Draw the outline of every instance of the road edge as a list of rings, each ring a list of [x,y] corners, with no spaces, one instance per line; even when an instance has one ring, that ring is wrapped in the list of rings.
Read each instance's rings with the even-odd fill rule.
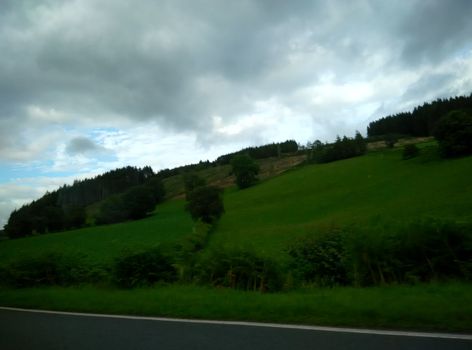
[[[92,317],[152,321],[189,323],[200,324],[212,324],[217,325],[240,326],[255,327],[278,328],[317,331],[345,333],[367,334],[410,337],[431,338],[467,340],[472,340],[472,334],[444,333],[386,330],[364,329],[340,327],[313,326],[307,325],[284,324],[256,322],[240,321],[226,321],[197,319],[173,318],[146,316],[124,315],[102,314],[93,313],[73,312],[23,308],[11,307],[6,307],[0,306],[0,310],[35,313],[64,315],[65,316]]]

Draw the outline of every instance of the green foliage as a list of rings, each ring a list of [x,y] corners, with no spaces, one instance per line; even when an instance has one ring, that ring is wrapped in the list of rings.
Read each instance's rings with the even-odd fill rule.
[[[317,236],[310,236],[299,239],[289,247],[288,253],[291,258],[290,268],[299,275],[304,281],[313,282],[321,286],[327,286],[344,285],[348,284],[347,270],[345,264],[346,255],[342,231],[334,229],[321,234]]]
[[[148,213],[154,210],[156,203],[156,199],[155,194],[151,192],[147,186],[139,186],[131,188],[122,195],[125,205],[125,209],[127,212],[127,217],[133,220],[144,218]]]
[[[366,144],[365,140],[359,132],[356,132],[355,138],[349,138],[345,136],[342,139],[338,136],[335,142],[331,144],[324,144],[317,140],[312,144],[312,148],[309,152],[309,161],[317,163],[327,163],[335,161],[354,157],[362,155],[366,152]]]
[[[70,206],[72,207],[68,207],[65,211],[65,226],[70,229],[73,228],[78,228],[83,227],[86,221],[86,214],[85,209],[84,207],[76,206]]]
[[[194,220],[200,220],[206,223],[213,223],[219,219],[224,212],[224,206],[223,202],[222,191],[220,188],[213,186],[206,186],[202,187],[198,187],[189,194],[188,198],[188,202],[185,209],[188,210]]]
[[[390,134],[390,133],[386,135],[384,139],[385,143],[385,145],[389,148],[393,148],[396,143],[398,142],[398,137],[394,134]]]
[[[214,227],[213,225],[199,221],[197,221],[192,229],[192,233],[185,236],[176,244],[176,248],[175,250],[177,263],[176,264],[179,274],[179,281],[192,282],[197,272],[196,267],[198,259],[198,253],[203,250],[208,242],[210,234]]]
[[[107,172],[92,179],[87,179],[80,181],[75,181],[72,186],[64,186],[55,191],[46,193],[43,197],[23,206],[11,214],[5,229],[9,238],[16,238],[28,236],[34,234],[41,234],[85,226],[85,207],[92,204],[121,193],[135,186],[141,185],[151,179],[153,172],[149,166],[142,169],[131,167],[127,167]],[[151,180],[149,184],[156,197],[164,198],[155,187],[155,181]],[[116,200],[112,200],[108,204],[111,208],[106,209],[111,212],[118,210]],[[109,217],[105,222],[116,222],[122,220],[109,213]],[[160,192],[164,189],[161,184]],[[115,217],[112,221],[111,217]]]
[[[242,189],[249,187],[253,185],[257,182],[257,175],[259,172],[259,165],[249,156],[245,154],[241,154],[234,157],[231,162],[232,168],[232,172],[236,178],[236,183],[239,188]]]
[[[404,112],[393,115],[387,116],[372,122],[368,125],[367,132],[369,137],[380,135],[394,134],[398,134],[414,136],[429,136],[433,135],[434,128],[439,119],[448,113],[455,110],[472,108],[472,93],[468,96],[460,96],[447,99],[438,99],[432,102],[425,103],[421,106],[417,106],[410,112]]]
[[[135,220],[144,218],[151,211],[155,209],[157,195],[150,187],[145,185],[146,186],[137,186],[132,188],[120,195],[116,195],[108,198],[101,205],[96,218],[96,224],[107,224],[121,222],[128,220]]]
[[[305,281],[327,286],[352,284],[357,285],[376,285],[394,283],[424,282],[443,279],[457,279],[468,280],[472,279],[472,264],[470,260],[472,253],[472,239],[471,234],[472,224],[459,224],[452,222],[433,220],[426,220],[416,223],[386,228],[369,229],[351,228],[345,231],[331,230],[316,236],[303,238],[291,245],[288,251],[292,259],[291,266]]]
[[[166,193],[162,179],[159,177],[155,176],[148,180],[145,184],[145,186],[150,192],[153,195],[155,203],[159,203],[163,201],[165,197]]]
[[[403,159],[406,160],[414,158],[418,156],[420,151],[418,147],[414,144],[408,144],[404,146],[402,156]]]
[[[129,218],[128,213],[126,209],[126,204],[122,196],[116,195],[110,197],[103,201],[101,205],[98,213],[95,219],[96,224],[100,225],[121,222],[125,221]]]
[[[239,155],[243,155],[245,154],[254,159],[263,159],[273,157],[279,157],[283,154],[292,154],[298,152],[298,143],[294,140],[289,140],[279,143],[274,143],[256,147],[249,147],[233,153],[223,155],[217,158],[215,162],[216,164],[223,165],[230,164],[233,158]]]
[[[201,283],[207,283],[216,286],[228,287],[230,288],[265,292],[267,291],[272,292],[280,290],[283,285],[283,276],[279,265],[273,260],[259,256],[252,252],[246,250],[234,249],[221,249],[217,251],[212,251],[202,258],[197,268],[199,274],[198,278]]]
[[[435,138],[437,139],[440,146],[441,153],[443,157],[452,157],[472,154],[472,110],[457,110],[451,112],[439,120],[436,126],[434,133]]]
[[[125,288],[132,288],[140,286],[151,285],[160,282],[172,282],[176,280],[177,276],[176,268],[174,268],[172,259],[157,248],[138,253],[127,254],[116,259],[114,267],[114,279],[118,286]]]
[[[194,190],[199,187],[205,186],[206,185],[206,181],[195,173],[186,173],[183,178],[186,197],[187,201],[190,193]]]
[[[47,253],[39,256],[20,259],[0,268],[0,283],[4,285],[19,288],[57,285],[64,286],[103,281],[107,275],[106,270],[98,266],[86,265],[80,258],[73,256],[67,256],[57,253]]]

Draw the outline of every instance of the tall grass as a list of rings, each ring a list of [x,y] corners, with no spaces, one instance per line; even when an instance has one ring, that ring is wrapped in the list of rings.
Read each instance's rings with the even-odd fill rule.
[[[273,322],[320,325],[385,328],[450,331],[470,331],[472,327],[472,285],[457,283],[440,284],[436,283],[412,286],[398,286],[367,288],[354,288],[350,287],[302,289],[286,293],[264,294],[256,292],[245,292],[228,289],[220,289],[190,286],[166,286],[128,290],[102,289],[93,287],[69,288],[56,287],[15,290],[0,289],[0,304],[18,307],[89,312],[209,319]]]

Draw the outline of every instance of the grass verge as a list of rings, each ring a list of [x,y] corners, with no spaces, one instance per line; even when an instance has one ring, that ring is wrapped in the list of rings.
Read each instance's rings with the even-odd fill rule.
[[[4,306],[69,311],[187,318],[250,321],[336,326],[400,329],[431,331],[471,332],[472,328],[472,284],[460,283],[433,284],[366,288],[312,288],[282,293],[266,294],[191,286],[178,285],[128,290],[104,289],[88,286],[77,288],[62,288],[58,287],[21,289],[0,289],[0,304]]]

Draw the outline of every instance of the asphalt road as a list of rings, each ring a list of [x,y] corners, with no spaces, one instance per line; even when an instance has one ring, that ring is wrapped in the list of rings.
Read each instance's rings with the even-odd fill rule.
[[[369,334],[367,330],[325,329],[314,327],[303,327],[237,323],[222,323],[201,321],[120,317],[79,314],[36,312],[0,308],[0,349],[5,350],[38,349],[166,349],[216,349],[220,350],[243,349],[271,350],[288,349],[380,349],[429,349],[472,349],[472,336],[458,336],[443,334],[431,334],[392,332],[384,332]]]

